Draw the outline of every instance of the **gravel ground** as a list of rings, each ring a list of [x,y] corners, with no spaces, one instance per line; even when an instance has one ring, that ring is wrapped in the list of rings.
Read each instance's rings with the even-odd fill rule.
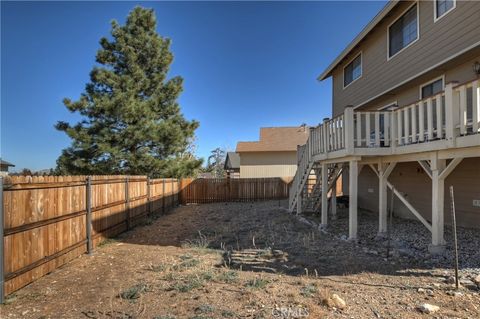
[[[452,272],[448,260],[429,258],[426,254],[428,239],[420,236],[425,231],[414,222],[395,220],[395,253],[387,259],[383,242],[376,240],[376,217],[365,213],[360,214],[359,243],[344,240],[347,230],[346,212],[341,211],[339,219],[332,222],[326,230],[320,230],[305,219],[287,213],[284,202],[271,201],[254,203],[224,203],[182,206],[163,216],[154,216],[143,225],[125,233],[97,249],[92,256],[84,255],[8,297],[7,304],[0,307],[0,318],[88,318],[99,319],[108,318],[129,319],[138,318],[161,319],[184,318],[192,319],[223,318],[466,318],[480,318],[480,292],[477,285],[472,282],[473,275],[478,275],[475,240],[478,244],[478,231],[461,230],[460,240],[470,243],[462,246],[461,256],[470,252],[470,258],[462,257],[463,288],[454,292],[450,276]],[[308,220],[316,220],[317,216],[308,216]],[[408,235],[402,233],[401,229],[408,230]],[[422,313],[433,310],[433,314]],[[469,268],[464,267],[468,260]]]
[[[447,275],[453,275],[454,259],[453,232],[451,226],[447,225],[445,229],[446,250],[444,254],[438,255],[431,255],[428,251],[428,246],[431,242],[430,232],[418,221],[394,217],[392,223],[390,246],[390,256],[397,262],[406,263],[413,266],[430,268]],[[464,281],[472,280],[480,274],[480,230],[471,228],[457,227],[457,233],[459,264],[459,273]],[[388,239],[377,237],[378,229],[378,217],[375,213],[359,210],[358,240],[355,244],[365,252],[376,255],[387,256]],[[346,240],[348,236],[348,209],[339,210],[337,220],[330,221],[329,225],[324,231],[341,240]],[[310,214],[303,217],[317,225],[320,221],[319,216]]]

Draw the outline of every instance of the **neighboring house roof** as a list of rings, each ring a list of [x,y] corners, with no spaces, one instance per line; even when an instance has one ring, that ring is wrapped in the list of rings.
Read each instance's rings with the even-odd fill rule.
[[[227,152],[227,154],[225,162],[224,169],[239,169],[240,167],[240,157],[238,153],[234,152]]]
[[[341,63],[344,58],[372,31],[378,23],[380,23],[398,3],[401,0],[389,0],[383,8],[365,27],[354,39],[328,67],[323,72],[317,79],[321,81],[331,76],[331,73],[336,66]]]
[[[305,144],[308,137],[309,129],[307,126],[300,126],[298,127],[276,127],[260,128],[260,141],[244,142],[237,142],[236,153],[247,152],[282,151],[297,151],[297,145],[301,145]]]
[[[5,166],[9,166],[14,167],[15,165],[9,162],[2,160],[0,160],[0,165]]]

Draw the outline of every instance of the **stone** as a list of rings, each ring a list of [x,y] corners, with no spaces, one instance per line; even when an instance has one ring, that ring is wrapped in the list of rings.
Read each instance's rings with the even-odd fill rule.
[[[425,289],[421,288],[418,288],[417,292],[421,293],[425,293]]]
[[[428,296],[433,296],[434,294],[433,290],[432,289],[428,289],[427,288],[426,293]]]
[[[336,294],[332,294],[331,299],[333,302],[336,308],[340,309],[344,309],[346,307],[346,303],[341,297]]]
[[[444,282],[447,284],[454,284],[455,282],[455,277],[451,276],[450,276],[446,278],[445,278]]]
[[[457,291],[449,290],[451,291],[447,291],[447,295],[449,295],[455,297],[463,296],[463,294],[461,292]]]
[[[432,314],[440,310],[440,307],[438,306],[425,303],[417,307],[417,308],[420,312],[428,314]]]
[[[474,282],[478,285],[480,285],[480,274],[474,278],[473,281]]]

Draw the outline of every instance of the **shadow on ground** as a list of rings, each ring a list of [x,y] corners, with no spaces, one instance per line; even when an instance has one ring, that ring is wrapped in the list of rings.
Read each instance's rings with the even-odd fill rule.
[[[386,259],[387,249],[385,240],[379,241],[376,237],[376,216],[367,212],[359,212],[359,243],[345,240],[348,233],[348,219],[346,210],[340,210],[337,221],[332,221],[326,230],[322,231],[300,221],[286,210],[286,200],[249,203],[221,203],[183,206],[179,207],[167,215],[150,220],[142,231],[128,232],[119,237],[120,241],[141,245],[178,246],[187,245],[200,246],[225,251],[225,264],[242,270],[263,271],[293,275],[303,275],[307,274],[322,276],[355,274],[360,273],[397,274],[413,276],[443,276],[429,272],[436,267],[449,267],[451,260],[450,256],[434,259],[426,253],[429,237],[414,221],[400,220],[395,221],[396,231],[392,233],[391,250],[394,255]],[[256,257],[251,254],[243,262],[231,263],[231,255],[244,251],[255,251]],[[266,258],[275,251],[281,252],[283,258]],[[480,263],[477,257],[475,262]]]

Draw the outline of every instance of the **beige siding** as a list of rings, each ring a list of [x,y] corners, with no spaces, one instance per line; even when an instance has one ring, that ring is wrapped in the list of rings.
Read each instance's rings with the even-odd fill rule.
[[[480,1],[457,1],[457,7],[434,24],[433,9],[433,1],[419,1],[420,29],[420,36],[419,40],[392,58],[387,62],[387,28],[411,3],[402,3],[397,6],[386,19],[377,25],[373,32],[353,51],[345,59],[333,72],[333,112],[335,116],[341,113],[346,105],[358,105],[417,75],[421,72],[447,59],[465,49],[480,43]],[[343,67],[362,50],[363,76],[343,90]]]
[[[297,168],[296,156],[296,152],[247,152],[240,154],[240,177],[243,178],[272,177],[285,177],[294,176]]]
[[[480,207],[473,207],[473,200],[480,200],[480,158],[471,158],[463,160],[460,164],[448,177],[445,182],[445,220],[448,224],[450,220],[450,213],[449,186],[453,185],[455,193],[455,200],[457,215],[457,221],[459,225],[470,227],[480,228]],[[431,220],[431,182],[429,177],[417,163],[399,163],[391,174],[389,180],[409,201],[427,220]],[[359,207],[373,211],[378,213],[378,179],[373,171],[368,167],[364,167],[359,176],[359,197],[358,199]],[[395,197],[395,215],[413,219],[415,218],[403,204]],[[390,203],[390,191],[387,199]]]

